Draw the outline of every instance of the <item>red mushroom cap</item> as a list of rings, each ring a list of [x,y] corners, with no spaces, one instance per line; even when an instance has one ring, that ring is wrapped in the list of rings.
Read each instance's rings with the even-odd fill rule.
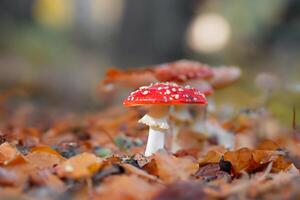
[[[188,80],[195,79],[207,79],[212,77],[213,75],[213,71],[208,65],[193,61],[183,60],[179,60],[179,61],[157,65],[154,70],[155,75],[158,80],[164,82],[184,82]]]
[[[157,83],[149,86],[144,86],[133,92],[131,94],[128,98],[124,100],[123,104],[126,106],[149,105],[157,104],[164,105],[169,105],[190,104],[199,104],[203,105],[208,104],[204,94],[200,91],[196,89],[189,86],[182,87],[174,83]]]

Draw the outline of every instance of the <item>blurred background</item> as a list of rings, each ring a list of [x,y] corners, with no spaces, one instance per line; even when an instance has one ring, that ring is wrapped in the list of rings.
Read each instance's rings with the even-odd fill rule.
[[[299,114],[300,102],[300,0],[228,0],[224,1],[212,0],[65,0],[1,0],[0,5],[0,97],[4,97],[16,91],[26,99],[35,101],[40,104],[53,105],[65,109],[88,110],[99,109],[104,105],[100,98],[96,95],[97,85],[108,67],[115,66],[122,68],[128,68],[172,61],[183,58],[197,60],[213,66],[226,65],[233,65],[240,66],[243,71],[243,78],[234,86],[216,93],[216,101],[229,106],[234,103],[236,109],[253,105],[261,94],[264,83],[257,82],[258,75],[265,72],[270,73],[277,78],[276,91],[269,106],[278,117],[287,123],[291,123],[293,105]],[[24,95],[19,89],[29,91]]]

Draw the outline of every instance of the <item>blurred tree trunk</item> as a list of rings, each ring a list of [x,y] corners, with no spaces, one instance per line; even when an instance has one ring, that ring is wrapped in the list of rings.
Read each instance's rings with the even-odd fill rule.
[[[116,64],[123,66],[136,66],[157,63],[164,62],[184,57],[184,40],[185,32],[190,21],[194,14],[195,9],[197,8],[196,3],[202,3],[205,1],[188,0],[190,1],[182,0],[127,0],[125,6],[124,15],[115,50]]]

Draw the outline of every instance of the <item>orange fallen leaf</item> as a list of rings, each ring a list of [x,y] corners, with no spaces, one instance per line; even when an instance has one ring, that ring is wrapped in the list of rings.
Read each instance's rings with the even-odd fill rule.
[[[273,162],[272,171],[272,172],[277,173],[281,171],[285,171],[287,170],[293,165],[292,162],[291,162],[287,160],[282,156],[278,156],[278,158]]]
[[[56,165],[57,165],[65,160],[59,153],[47,146],[42,146],[40,147],[36,147],[32,149],[28,155],[26,155],[26,158],[31,165],[39,169],[42,169],[51,168]]]
[[[153,159],[155,163],[155,166],[157,171],[156,172],[159,178],[163,180],[163,181],[170,182],[181,180],[186,180],[193,174],[197,171],[198,167],[197,163],[196,163],[190,158],[178,158],[172,155],[170,155],[165,152],[158,152],[154,154]]]
[[[0,164],[5,165],[11,164],[14,163],[21,163],[25,162],[24,158],[23,157],[18,151],[17,149],[8,143],[6,142],[4,142],[4,143],[0,145]]]
[[[56,167],[56,173],[61,177],[66,177],[78,179],[78,178],[91,176],[92,174],[100,168],[104,160],[98,157],[97,158],[94,154],[88,153],[83,153],[78,155],[77,155],[63,162]]]
[[[265,164],[275,160],[278,158],[279,152],[277,151],[260,150],[259,150],[253,150],[252,154],[253,156],[254,161],[259,164]]]
[[[214,163],[218,163],[221,159],[223,155],[223,153],[216,150],[210,150],[205,156],[201,161],[200,159],[199,166],[199,167],[203,166],[207,164]]]
[[[231,163],[235,173],[239,173],[244,170],[246,171],[250,171],[256,168],[257,167],[257,163],[254,160],[252,154],[252,150],[251,150],[247,148],[241,148],[241,149],[234,151],[229,151],[224,154],[224,160],[228,161]]]

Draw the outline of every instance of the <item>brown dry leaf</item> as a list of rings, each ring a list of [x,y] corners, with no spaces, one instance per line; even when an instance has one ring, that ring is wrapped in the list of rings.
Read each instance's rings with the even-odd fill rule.
[[[99,199],[100,200],[104,199],[117,200],[121,199],[124,200],[148,200],[152,199],[155,194],[160,190],[161,186],[157,185],[153,185],[149,183],[143,179],[138,177],[139,176],[131,175],[132,176],[124,175],[119,175],[117,176],[113,176],[106,178],[102,184],[96,190],[96,194],[95,199]]]
[[[181,180],[186,180],[193,174],[197,171],[198,167],[197,163],[193,162],[193,160],[186,157],[187,158],[178,158],[172,155],[166,154],[168,153],[161,151],[163,152],[157,152],[153,157],[154,163],[155,161],[157,172],[157,176],[158,174],[159,178],[166,182],[171,182]]]
[[[224,153],[216,150],[211,150],[208,152],[207,153],[203,159],[199,161],[199,167],[203,166],[207,164],[214,163],[219,163],[219,162],[224,154],[222,154]]]
[[[178,150],[175,154],[176,157],[181,157],[190,156],[196,159],[199,158],[200,153],[199,149],[195,148],[191,148],[187,149],[182,149]]]
[[[5,165],[6,165],[14,163],[18,164],[20,163],[24,163],[25,161],[23,157],[18,151],[17,149],[8,143],[6,142],[5,142],[0,145],[0,164]]]
[[[217,180],[221,182],[221,181],[225,182],[229,182],[231,179],[230,174],[226,172],[221,170],[219,162],[214,164],[208,164],[200,168],[199,169],[195,174],[195,177],[198,178],[202,179],[204,181],[215,181]]]
[[[278,156],[276,160],[273,162],[272,171],[272,172],[277,173],[281,171],[286,171],[290,168],[291,168],[293,164],[289,161],[288,161],[282,156]]]
[[[59,164],[65,160],[58,152],[54,150],[47,146],[40,146],[42,147],[37,147],[33,148],[30,152],[26,157],[29,163],[30,164],[38,169],[42,169],[51,168],[54,166]]]
[[[268,163],[277,159],[279,154],[278,151],[259,150],[253,150],[252,154],[253,156],[254,161],[259,164],[264,164]]]
[[[257,163],[253,160],[252,152],[253,151],[247,148],[242,148],[236,151],[229,151],[224,154],[224,160],[231,162],[232,165],[235,173],[237,173],[237,174],[244,170],[246,171],[250,171],[256,168],[257,167]]]
[[[97,158],[94,154],[88,153],[84,153],[77,155],[63,162],[56,167],[56,173],[61,177],[65,177],[78,179],[82,177],[86,177],[90,176],[96,171],[100,168],[104,160],[98,157]]]

